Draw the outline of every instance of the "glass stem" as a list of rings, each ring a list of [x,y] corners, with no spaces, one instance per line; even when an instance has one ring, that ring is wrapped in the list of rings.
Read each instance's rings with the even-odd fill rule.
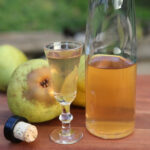
[[[71,133],[71,126],[70,122],[73,120],[73,116],[70,112],[70,104],[68,105],[61,105],[62,107],[62,112],[60,116],[59,115],[59,119],[62,123],[62,130],[61,135],[65,136],[69,136]]]

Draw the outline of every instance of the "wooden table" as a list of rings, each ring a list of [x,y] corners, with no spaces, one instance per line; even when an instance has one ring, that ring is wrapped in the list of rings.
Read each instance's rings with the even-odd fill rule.
[[[5,94],[0,94],[0,150],[62,150],[66,149],[77,150],[83,149],[81,150],[138,150],[150,150],[150,76],[138,76],[137,81],[137,89],[136,122],[136,127],[135,132],[131,135],[123,139],[117,140],[104,140],[96,137],[89,134],[85,127],[85,110],[82,108],[74,107],[72,108],[72,112],[74,116],[74,120],[72,122],[72,126],[76,127],[81,130],[82,130],[84,134],[84,138],[82,140],[75,144],[71,145],[62,145],[56,144],[49,140],[49,133],[56,127],[60,126],[60,122],[57,118],[51,121],[45,123],[37,124],[36,125],[38,129],[39,133],[39,135],[36,141],[30,144],[28,144],[24,142],[18,144],[14,144],[6,140],[3,135],[3,127],[5,122],[11,114],[11,113],[8,108]]]

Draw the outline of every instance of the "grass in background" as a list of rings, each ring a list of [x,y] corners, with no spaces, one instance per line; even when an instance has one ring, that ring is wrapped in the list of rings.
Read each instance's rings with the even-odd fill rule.
[[[54,30],[59,32],[63,32],[66,28],[73,32],[77,32],[85,30],[85,26],[87,15],[88,4],[88,0],[0,0],[0,32],[7,31],[27,31],[34,30]],[[150,22],[150,1],[148,0],[135,0],[136,4],[136,12],[137,20],[138,20],[143,24]]]
[[[46,30],[50,29],[52,30],[61,31],[65,28],[70,28],[70,30],[76,31],[84,29],[86,20],[86,15],[88,4],[87,0],[43,0],[45,1],[39,0],[0,0],[0,31],[12,31],[37,30]]]

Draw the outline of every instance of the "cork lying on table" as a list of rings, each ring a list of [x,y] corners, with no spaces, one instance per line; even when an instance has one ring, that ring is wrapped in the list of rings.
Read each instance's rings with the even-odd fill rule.
[[[15,137],[16,138],[29,143],[34,141],[37,137],[38,136],[38,132],[36,127],[28,123],[26,123],[22,121],[21,121],[17,123],[14,128],[13,133]]]

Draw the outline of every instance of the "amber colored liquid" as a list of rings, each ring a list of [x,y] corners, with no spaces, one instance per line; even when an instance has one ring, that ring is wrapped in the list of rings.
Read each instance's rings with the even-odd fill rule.
[[[121,138],[126,136],[133,132],[134,128],[135,106],[135,97],[136,75],[136,64],[133,64],[131,61],[119,56],[105,55],[95,55],[91,60],[89,64],[87,69],[86,86],[86,126],[89,132],[99,137],[106,139],[112,139]]]

